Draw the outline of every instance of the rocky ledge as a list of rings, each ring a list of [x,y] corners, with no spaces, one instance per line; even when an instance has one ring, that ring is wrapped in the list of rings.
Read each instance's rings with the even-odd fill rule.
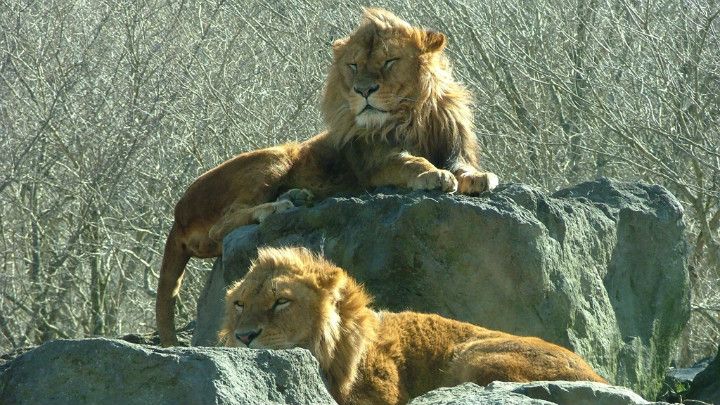
[[[601,179],[549,194],[524,185],[508,184],[479,197],[387,190],[365,195],[330,198],[310,207],[301,207],[273,216],[260,225],[239,228],[226,238],[223,258],[217,262],[201,298],[193,338],[194,345],[215,346],[226,286],[244,274],[259,245],[300,245],[321,252],[362,281],[375,296],[378,308],[430,312],[521,335],[535,335],[569,348],[582,355],[611,383],[629,388],[647,398],[655,398],[681,330],[689,315],[689,293],[682,207],[663,187]],[[109,339],[51,341],[0,366],[0,404],[92,404],[97,403],[152,404],[313,404],[334,403],[324,387],[315,359],[305,350],[273,351],[202,347],[164,349]],[[514,384],[496,382],[483,388],[472,384],[440,389],[414,399],[413,404],[638,404],[646,401],[624,388],[587,383],[541,382]],[[715,367],[703,376],[717,376]],[[713,391],[697,397],[712,398]]]
[[[581,353],[598,372],[613,383],[629,387],[650,399],[660,391],[673,348],[689,314],[687,251],[682,205],[666,190],[659,186],[599,179],[549,194],[525,185],[508,184],[477,197],[420,192],[399,193],[395,190],[383,190],[367,195],[330,198],[310,207],[299,207],[271,217],[260,225],[239,228],[225,239],[224,256],[216,264],[198,306],[197,325],[193,339],[195,345],[214,345],[222,311],[225,287],[244,274],[259,245],[300,245],[320,252],[358,278],[376,298],[376,306],[395,311],[407,309],[434,313],[517,334],[538,336]]]
[[[165,349],[109,339],[53,340],[22,355],[6,365],[0,375],[0,403],[19,405],[51,404],[56,405],[87,405],[96,404],[213,405],[232,404],[255,405],[290,404],[336,404],[325,388],[318,372],[318,364],[308,351],[300,349],[278,351],[203,347]],[[520,384],[495,382],[483,388],[473,384],[435,390],[411,401],[410,405],[493,404],[557,404],[632,405],[649,403],[627,389],[587,382],[539,382]]]
[[[0,404],[28,405],[49,404],[57,405],[124,404],[130,405],[197,404],[335,404],[319,375],[317,362],[307,350],[299,349],[278,351],[180,347],[166,349],[129,343],[124,340],[98,339],[52,341],[22,355],[6,365],[0,376]]]

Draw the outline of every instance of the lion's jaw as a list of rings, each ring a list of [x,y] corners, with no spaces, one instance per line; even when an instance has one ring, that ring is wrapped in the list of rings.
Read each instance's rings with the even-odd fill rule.
[[[219,334],[221,342],[227,346],[272,349],[282,349],[300,347],[308,349],[318,361],[336,395],[345,396],[349,392],[356,377],[356,370],[368,344],[373,340],[378,321],[369,306],[370,299],[363,289],[342,270],[323,259],[302,248],[261,248],[257,259],[243,279],[232,286],[227,292],[225,322]],[[239,336],[246,336],[249,331],[260,333],[247,344]],[[285,307],[277,310],[278,298]]]
[[[368,107],[363,109],[362,111],[355,116],[355,122],[357,126],[361,128],[368,129],[381,128],[385,124],[387,120],[390,115],[388,112],[376,109],[368,104]]]

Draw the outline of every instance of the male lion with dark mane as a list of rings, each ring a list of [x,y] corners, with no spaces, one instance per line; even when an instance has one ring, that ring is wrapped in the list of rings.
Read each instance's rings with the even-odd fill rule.
[[[581,357],[566,349],[534,337],[520,337],[433,315],[410,312],[374,312],[369,306],[371,299],[364,289],[342,269],[303,248],[262,248],[245,277],[230,287],[226,295],[226,314],[219,336],[220,342],[228,346],[258,349],[284,349],[298,347],[307,349],[316,357],[327,380],[331,394],[341,404],[400,404],[436,388],[470,382],[485,385],[493,381],[582,380],[606,383]]]
[[[419,190],[437,190],[474,194],[493,189],[498,183],[497,175],[479,170],[477,141],[473,131],[473,120],[468,91],[454,80],[444,53],[446,38],[444,34],[411,26],[386,10],[366,9],[359,26],[349,37],[335,41],[333,45],[334,59],[327,79],[321,106],[328,130],[302,143],[288,144],[238,155],[199,177],[188,189],[176,205],[174,223],[167,240],[160,272],[156,303],[156,320],[162,346],[175,345],[174,308],[186,265],[191,257],[209,258],[221,255],[222,238],[234,228],[262,221],[270,215],[301,204],[311,196],[322,198],[342,192],[355,192],[372,187],[395,186]]]

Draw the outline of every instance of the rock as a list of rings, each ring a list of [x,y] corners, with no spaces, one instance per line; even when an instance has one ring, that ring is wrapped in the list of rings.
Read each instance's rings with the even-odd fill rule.
[[[160,341],[158,331],[153,331],[155,332],[139,334],[138,333],[132,334],[128,334],[118,337],[118,339],[137,344],[160,346]],[[176,346],[188,347],[191,346],[191,341],[195,326],[195,321],[192,321],[176,331],[178,343]]]
[[[694,378],[689,392],[687,398],[714,404],[720,404],[720,347],[718,353],[712,362]]]
[[[525,383],[494,382],[484,388],[488,391],[509,392],[526,396],[531,398],[544,400],[555,404],[580,405],[586,404],[591,405],[637,405],[650,403],[629,389],[624,387],[611,386],[592,382],[544,381]]]
[[[710,364],[711,359],[707,358],[698,362],[690,367],[684,368],[676,368],[672,367],[667,370],[663,385],[665,390],[658,396],[658,400],[663,400],[667,402],[674,403],[682,402],[687,395],[694,378]]]
[[[316,360],[304,349],[280,350],[259,350],[205,347],[177,347],[169,349],[134,344],[120,340],[98,338],[94,339],[50,341],[10,361],[0,376],[0,404],[71,404],[75,405],[109,403],[138,404],[335,404],[324,386]],[[517,383],[494,382],[485,387],[469,383],[454,387],[437,389],[412,400],[409,405],[548,405],[557,404],[580,405],[633,405],[649,403],[626,388],[588,382],[547,382]]]
[[[376,298],[377,307],[397,311],[407,309],[433,313],[520,335],[538,336],[571,349],[583,356],[596,370],[614,384],[627,386],[652,399],[659,391],[677,338],[689,316],[689,281],[686,261],[688,249],[684,236],[683,209],[677,200],[663,187],[599,179],[548,195],[532,187],[516,184],[502,185],[493,192],[474,197],[426,192],[397,193],[394,189],[355,197],[332,197],[312,207],[295,208],[271,217],[261,224],[237,229],[225,238],[223,260],[217,262],[198,305],[198,316],[193,345],[214,345],[222,315],[225,286],[243,276],[259,245],[301,245],[322,253],[362,281]]]
[[[467,383],[454,387],[437,389],[414,399],[409,402],[409,405],[551,405],[554,403],[548,401],[533,399],[526,396],[509,392],[491,391],[486,391],[484,388],[472,383]]]
[[[29,404],[174,404],[335,404],[319,376],[318,364],[309,352],[303,349],[275,351],[222,348],[180,348],[164,349],[133,344],[124,341],[98,338],[81,340],[59,340],[49,342],[13,360],[0,376],[0,403],[18,405]]]
[[[118,339],[137,344],[159,346],[160,344],[158,332],[156,331],[149,333],[143,333],[127,334],[116,338]],[[8,367],[10,362],[24,353],[35,349],[38,346],[26,346],[0,355],[0,373],[6,368]],[[190,347],[191,340],[195,326],[195,321],[192,321],[177,331],[178,346]]]
[[[494,382],[485,387],[481,387],[470,383],[450,388],[442,388],[426,394],[411,401],[409,405],[494,404],[502,405],[507,404],[516,405],[533,404],[586,405],[624,405],[657,404],[648,401],[626,388],[606,385],[590,382],[577,382],[556,381],[552,382],[514,383]]]
[[[25,346],[27,347],[22,347],[0,355],[0,374],[7,368],[8,368],[10,364],[14,359],[27,352],[35,349],[38,346]]]

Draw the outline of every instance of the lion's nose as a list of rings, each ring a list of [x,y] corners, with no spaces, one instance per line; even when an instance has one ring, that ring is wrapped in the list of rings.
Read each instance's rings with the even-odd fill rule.
[[[263,329],[260,329],[256,331],[250,331],[244,332],[236,331],[235,335],[237,339],[243,343],[247,346],[249,346],[251,342],[261,334],[262,330]]]
[[[354,91],[359,94],[366,98],[379,89],[379,85],[376,83],[372,83],[374,84],[366,85],[355,85],[353,88]]]

